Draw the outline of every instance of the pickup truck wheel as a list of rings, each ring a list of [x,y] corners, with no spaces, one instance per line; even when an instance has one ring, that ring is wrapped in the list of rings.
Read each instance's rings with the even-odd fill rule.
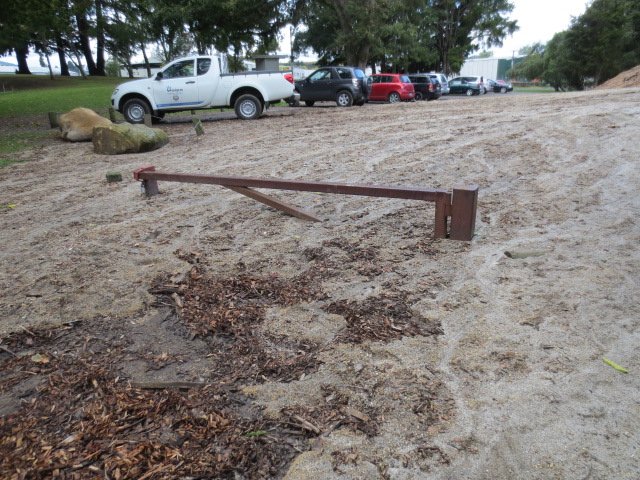
[[[144,123],[144,116],[151,113],[151,109],[149,105],[145,100],[137,98],[133,98],[125,102],[123,106],[123,115],[126,121],[133,124],[139,124]]]
[[[396,92],[392,92],[391,94],[390,92],[388,99],[389,103],[397,103],[401,101],[401,99],[400,95]]]
[[[238,118],[245,120],[254,119],[258,118],[262,113],[263,108],[260,100],[253,95],[249,94],[246,94],[239,97],[235,103],[234,109],[236,114]]]
[[[313,106],[315,102],[314,101],[310,101],[308,100],[304,102],[307,107],[311,107]]]
[[[353,97],[351,93],[347,91],[339,91],[336,97],[336,102],[338,107],[348,107],[352,106],[353,102]]]

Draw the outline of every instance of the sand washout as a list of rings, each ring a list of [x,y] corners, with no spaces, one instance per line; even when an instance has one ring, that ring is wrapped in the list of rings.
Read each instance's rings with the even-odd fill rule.
[[[342,397],[356,412],[375,412],[379,427],[371,436],[343,426],[318,437],[292,463],[285,478],[541,478],[635,478],[640,468],[638,457],[638,292],[640,268],[637,133],[640,129],[640,90],[628,89],[545,95],[488,95],[477,98],[338,109],[332,106],[274,110],[257,122],[204,122],[206,135],[196,138],[188,119],[161,126],[170,134],[171,144],[147,155],[98,156],[88,144],[68,145],[53,139],[43,148],[24,154],[25,162],[0,170],[1,205],[2,234],[0,312],[2,333],[73,320],[134,324],[141,337],[146,328],[159,330],[151,287],[159,274],[179,275],[190,268],[183,253],[193,254],[214,276],[228,278],[248,273],[292,278],[310,269],[324,269],[319,282],[325,297],[293,305],[270,306],[260,332],[285,336],[292,341],[322,341],[331,345],[318,356],[323,365],[294,381],[266,381],[245,386],[245,396],[274,418],[295,405],[319,407]],[[290,218],[222,188],[161,183],[162,195],[145,200],[128,172],[149,162],[160,170],[447,188],[460,183],[477,183],[480,191],[476,238],[470,243],[432,240],[432,206],[406,201],[292,193],[278,194],[282,199],[312,210],[325,221],[313,225]],[[404,300],[419,321],[439,323],[443,333],[352,344],[338,341],[346,318],[331,303],[355,308],[384,297]],[[125,182],[107,185],[103,175],[110,170],[122,170]],[[627,376],[602,363],[607,357],[630,369]],[[439,418],[424,414],[431,401]],[[177,372],[187,380],[196,370]],[[208,371],[198,362],[198,376]]]

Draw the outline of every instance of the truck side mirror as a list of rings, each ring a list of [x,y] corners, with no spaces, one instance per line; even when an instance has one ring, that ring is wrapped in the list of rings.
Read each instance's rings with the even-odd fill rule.
[[[162,79],[163,78],[163,74],[162,72],[158,72],[156,75],[155,80],[159,80],[158,81]]]

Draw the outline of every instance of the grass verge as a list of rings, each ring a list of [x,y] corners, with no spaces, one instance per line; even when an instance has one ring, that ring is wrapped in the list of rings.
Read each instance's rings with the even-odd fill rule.
[[[77,107],[84,107],[92,109],[103,115],[107,115],[111,94],[115,86],[127,79],[104,77],[91,77],[84,79],[77,77],[55,77],[52,81],[48,76],[30,75],[2,75],[0,81],[0,168],[19,161],[16,153],[32,147],[50,135],[49,130],[42,130],[41,126],[28,117],[47,118],[48,112],[66,112]]]
[[[86,80],[71,78],[56,77],[56,79],[45,82],[40,78],[21,78],[17,75],[12,78],[0,78],[3,85],[4,91],[0,95],[0,118],[45,114],[50,111],[65,112],[77,107],[84,107],[93,109],[99,112],[107,112],[110,102],[110,97],[115,85],[121,83],[124,79],[114,78],[90,78]]]
[[[49,131],[33,131],[29,132],[11,133],[0,136],[0,169],[9,165],[20,161],[15,154],[23,150],[34,146],[34,144],[50,136]]]
[[[555,91],[553,87],[539,86],[530,86],[526,87],[516,86],[514,88],[514,92],[523,93],[554,93]]]

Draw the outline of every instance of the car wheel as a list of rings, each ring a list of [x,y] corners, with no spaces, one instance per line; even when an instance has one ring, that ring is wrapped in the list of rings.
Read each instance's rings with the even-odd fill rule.
[[[307,107],[311,107],[313,106],[315,102],[314,101],[310,101],[308,100],[304,102]]]
[[[246,94],[239,97],[236,101],[234,107],[235,112],[238,118],[245,120],[256,119],[262,114],[263,108],[261,101],[255,96],[250,94]]]
[[[415,95],[415,99],[416,101],[421,100],[425,99],[424,98],[421,92],[416,92]]]
[[[500,92],[504,94],[505,93],[507,93],[507,91],[506,87],[501,87]]]
[[[391,94],[390,92],[388,99],[389,103],[397,103],[401,101],[401,99],[400,95],[396,92],[392,92]]]
[[[472,96],[474,93],[473,89],[467,89],[466,94],[468,96]]]
[[[138,98],[132,98],[134,99],[127,100],[123,106],[123,115],[128,123],[135,124],[139,124],[144,123],[144,116],[151,113],[151,109],[149,105],[145,100]]]
[[[336,97],[336,103],[338,107],[348,107],[352,106],[353,102],[353,98],[352,94],[348,91],[339,91]]]

